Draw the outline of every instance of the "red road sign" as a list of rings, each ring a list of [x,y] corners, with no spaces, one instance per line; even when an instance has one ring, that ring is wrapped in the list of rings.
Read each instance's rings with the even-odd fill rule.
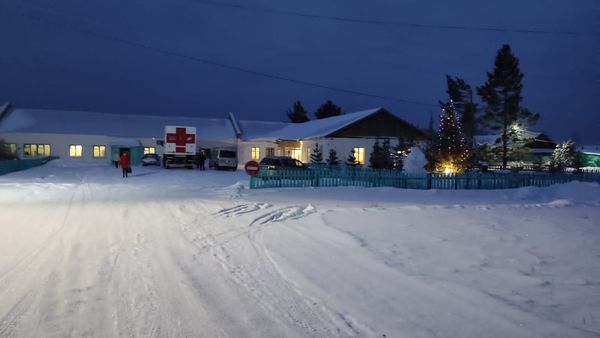
[[[247,174],[253,176],[258,174],[260,170],[260,167],[258,162],[254,161],[248,161],[245,165],[245,170]]]

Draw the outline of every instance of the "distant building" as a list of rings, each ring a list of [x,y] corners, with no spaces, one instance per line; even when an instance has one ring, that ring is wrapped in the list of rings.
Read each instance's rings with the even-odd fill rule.
[[[520,137],[524,141],[518,146],[523,146],[529,149],[532,155],[543,163],[549,163],[552,157],[552,154],[557,145],[546,133],[531,131],[523,131]],[[493,145],[502,138],[502,134],[493,134],[491,135],[479,135],[475,136],[475,141],[477,145]],[[510,140],[507,147],[512,148],[513,144]]]
[[[583,155],[584,160],[585,164],[584,165],[588,167],[596,167],[596,168],[600,167],[600,145],[586,145],[579,147],[579,149],[578,149]]]
[[[324,159],[331,149],[335,149],[340,160],[344,161],[352,151],[359,163],[367,164],[374,142],[389,137],[392,146],[396,144],[399,137],[412,140],[423,139],[423,134],[419,129],[383,108],[378,108],[299,124],[280,122],[237,120],[231,112],[226,118],[206,118],[171,116],[129,115],[87,112],[27,109],[5,109],[0,115],[0,136],[19,157],[56,156],[67,159],[110,162],[113,155],[126,150],[130,152],[133,164],[139,164],[143,153],[156,153],[162,156],[162,144],[165,125],[193,126],[197,128],[196,142],[199,148],[207,150],[214,147],[235,147],[238,151],[238,160],[241,165],[250,160],[260,160],[266,156],[287,155],[305,162],[310,162],[310,153],[317,143],[322,147]]]

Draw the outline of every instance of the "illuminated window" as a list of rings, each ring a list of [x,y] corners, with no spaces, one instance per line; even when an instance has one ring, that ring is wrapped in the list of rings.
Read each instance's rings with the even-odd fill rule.
[[[356,147],[352,150],[354,151],[354,156],[356,160],[356,163],[360,164],[364,164],[365,162],[365,148],[360,148]]]
[[[154,147],[144,147],[144,154],[155,154],[156,152],[156,148]]]
[[[259,160],[260,158],[260,148],[258,147],[252,147],[251,150],[251,155],[253,160]]]
[[[48,144],[24,144],[23,147],[23,155],[31,157],[36,156],[50,156],[50,145]],[[15,146],[15,152],[16,150],[16,144]]]
[[[69,156],[72,157],[82,157],[82,145],[69,145]]]
[[[14,143],[5,143],[4,145],[6,153],[12,155],[16,155],[17,145]]]
[[[302,148],[291,148],[289,149],[288,150],[288,155],[293,158],[298,160],[302,160]]]
[[[93,157],[96,158],[104,158],[106,154],[106,146],[100,145],[97,145],[93,146]]]

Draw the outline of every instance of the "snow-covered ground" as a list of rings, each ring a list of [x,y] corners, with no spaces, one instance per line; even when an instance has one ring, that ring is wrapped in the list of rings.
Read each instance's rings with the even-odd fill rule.
[[[600,337],[600,185],[576,183],[551,187],[496,191],[424,191],[346,188],[248,190],[245,173],[134,168],[134,176],[123,180],[118,168],[54,160],[45,166],[0,177],[0,336],[30,337],[92,336],[97,337],[550,337]]]

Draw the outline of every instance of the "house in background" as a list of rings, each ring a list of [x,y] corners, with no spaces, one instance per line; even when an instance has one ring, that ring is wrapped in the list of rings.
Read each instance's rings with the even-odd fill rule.
[[[520,136],[524,141],[521,145],[528,149],[533,157],[542,163],[550,163],[554,149],[556,148],[556,144],[546,133],[531,131],[522,131]],[[495,134],[491,135],[479,135],[475,136],[475,141],[477,145],[494,145],[496,141],[501,139],[502,135],[500,134]],[[512,148],[512,142],[509,140],[508,148]]]
[[[317,144],[322,148],[323,160],[327,159],[330,149],[334,149],[340,161],[344,162],[352,152],[360,164],[367,164],[374,144],[378,140],[389,139],[392,147],[398,143],[398,137],[407,140],[422,140],[424,136],[423,132],[414,126],[383,108],[368,110],[300,123],[285,123],[281,125],[272,125],[271,129],[256,130],[248,121],[240,121],[241,136],[238,147],[239,151],[238,157],[242,163],[251,160],[259,160],[267,156],[290,156],[305,162],[310,162],[310,155]]]
[[[583,155],[585,166],[599,168],[600,166],[600,145],[584,145],[577,150],[584,154]]]
[[[152,153],[163,155],[164,126],[169,125],[192,126],[197,128],[196,143],[199,148],[206,149],[217,147],[235,147],[238,152],[238,161],[241,165],[250,160],[259,160],[267,156],[286,155],[310,163],[310,154],[318,142],[323,152],[323,158],[327,159],[330,149],[335,149],[341,162],[345,161],[352,152],[361,165],[367,163],[375,141],[389,138],[392,147],[396,144],[399,137],[408,140],[420,140],[424,135],[419,129],[383,108],[377,108],[298,124],[282,122],[239,120],[230,112],[226,118],[204,118],[161,115],[132,115],[54,110],[24,109],[5,109],[0,115],[0,136],[20,158],[29,158],[43,156],[56,156],[64,159],[97,161],[110,163],[113,155],[126,151],[130,152],[133,164],[139,164],[143,154]]]

